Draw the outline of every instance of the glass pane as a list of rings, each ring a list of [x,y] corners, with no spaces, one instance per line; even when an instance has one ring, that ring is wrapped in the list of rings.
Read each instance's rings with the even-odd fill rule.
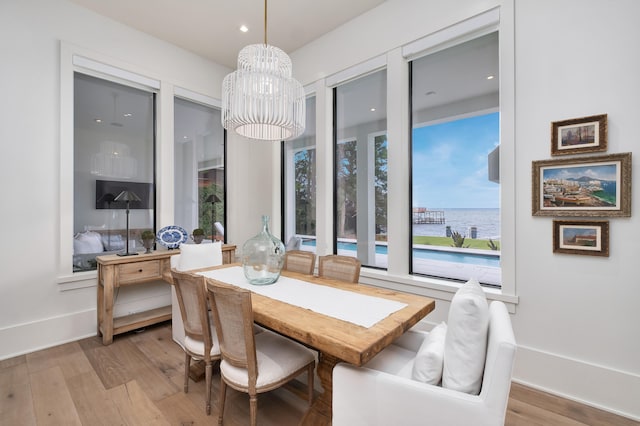
[[[493,33],[438,52],[412,62],[412,240],[413,244],[412,263],[413,273],[464,281],[474,277],[484,284],[500,286],[501,280],[500,257],[500,192],[498,171],[499,135],[498,33]]]
[[[220,120],[220,110],[175,97],[174,112],[174,153],[175,223],[184,228],[191,236],[195,228],[204,230],[205,241],[224,240],[225,214],[224,132]]]
[[[387,210],[387,147],[386,124],[386,70],[382,70],[336,87],[336,128],[337,132],[335,166],[335,209],[337,253],[359,258],[363,265],[383,268],[387,266],[386,224]]]
[[[315,119],[315,97],[308,97],[306,101],[306,120],[305,131],[300,137],[284,143],[285,157],[284,167],[285,185],[285,225],[284,240],[288,250],[297,249],[316,252],[316,151],[315,146],[316,142]]]
[[[85,75],[76,72],[74,79],[74,241],[73,271],[96,269],[95,255],[122,252],[134,252],[143,250],[140,235],[143,230],[155,230],[154,147],[155,98],[153,93]],[[118,200],[118,196],[125,190],[133,192],[138,200],[129,202],[129,214],[126,202]],[[131,231],[127,236],[127,222]]]

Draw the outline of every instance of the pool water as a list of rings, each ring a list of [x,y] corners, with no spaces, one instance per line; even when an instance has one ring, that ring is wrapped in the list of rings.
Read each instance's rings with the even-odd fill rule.
[[[442,250],[421,248],[413,248],[413,258],[459,263],[485,266],[496,267],[500,267],[500,255],[490,255]],[[338,242],[338,250],[356,251],[356,243]],[[376,245],[376,254],[388,255],[387,245]],[[316,246],[315,240],[305,240],[302,244],[308,246]]]

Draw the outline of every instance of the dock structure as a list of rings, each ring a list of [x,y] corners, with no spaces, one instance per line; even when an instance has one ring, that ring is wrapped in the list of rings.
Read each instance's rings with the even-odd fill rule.
[[[413,215],[413,224],[445,224],[445,216],[444,211],[440,210],[430,210],[424,207],[414,207],[412,217]]]

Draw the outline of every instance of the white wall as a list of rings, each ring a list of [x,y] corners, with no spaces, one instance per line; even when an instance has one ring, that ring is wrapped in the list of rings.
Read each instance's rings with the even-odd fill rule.
[[[505,1],[501,14],[504,24],[515,25],[515,57],[502,57],[515,62],[515,111],[507,111],[515,116],[515,196],[503,201],[514,210],[515,245],[507,250],[515,251],[515,289],[519,302],[512,317],[519,349],[514,376],[517,381],[640,420],[640,310],[636,309],[640,294],[634,261],[639,248],[637,241],[639,234],[638,203],[634,202],[632,218],[611,218],[611,254],[609,258],[552,254],[552,218],[531,217],[531,161],[550,158],[550,122],[558,120],[605,113],[609,116],[609,153],[632,152],[637,144],[635,123],[640,112],[637,100],[640,96],[640,52],[636,46],[640,33],[635,17],[640,16],[640,2],[629,0],[606,2],[595,0],[556,0],[536,1]],[[502,3],[498,1],[459,1],[453,6],[443,2],[402,0],[384,4],[292,54],[294,73],[305,84],[355,65]],[[438,299],[436,311],[426,318],[431,324],[446,319],[450,297],[448,291],[420,290]],[[632,198],[637,201],[640,189],[635,185]],[[512,6],[516,10],[511,18],[507,12]]]
[[[515,145],[515,197],[503,201],[514,210],[515,244],[507,249],[515,253],[515,288],[519,302],[512,317],[518,346],[515,380],[640,420],[640,310],[636,308],[640,295],[635,260],[638,252],[639,222],[637,201],[633,202],[631,218],[611,218],[611,254],[609,258],[552,254],[552,218],[531,217],[531,161],[550,158],[549,128],[552,121],[603,113],[609,116],[609,153],[632,152],[637,144],[636,122],[640,112],[640,52],[636,47],[640,34],[635,18],[640,15],[640,3],[635,0],[515,0],[515,113]],[[95,287],[60,293],[56,284],[56,262],[58,218],[58,154],[59,88],[58,39],[64,39],[159,73],[175,84],[219,98],[219,83],[227,70],[175,48],[94,15],[61,0],[13,1],[0,4],[0,46],[3,56],[0,79],[2,125],[0,129],[4,161],[0,173],[5,203],[0,215],[4,225],[0,287],[0,359],[21,351],[35,350],[46,333],[59,341],[76,339],[95,330]],[[387,2],[292,54],[295,76],[305,85],[500,4],[499,0],[459,0],[454,3],[431,0],[396,0]],[[274,233],[279,233],[279,144],[259,144],[232,137],[228,141],[228,234],[231,241],[240,244],[259,231],[260,214],[271,213]],[[443,291],[427,291],[439,301],[431,322],[446,318],[450,293]],[[324,115],[326,105],[326,90],[318,98]],[[640,186],[634,184],[632,200],[640,199]],[[37,241],[25,236],[28,229],[40,237]],[[66,322],[69,314],[84,321]],[[319,228],[328,227],[327,221],[319,220]],[[319,176],[319,182],[330,183],[326,176]],[[327,188],[319,188],[319,195],[328,194]]]
[[[132,71],[160,80],[166,93],[160,96],[159,114],[163,123],[173,116],[173,85],[220,99],[221,80],[230,70],[185,51],[92,13],[65,0],[2,0],[0,4],[0,51],[2,55],[0,70],[0,139],[2,146],[2,166],[0,170],[3,203],[0,212],[3,240],[0,264],[0,359],[96,333],[96,299],[95,276],[86,280],[79,290],[64,291],[59,283],[60,217],[73,214],[72,206],[60,208],[60,162],[61,96],[61,42],[115,61]],[[168,286],[146,286],[119,292],[116,314],[166,304],[170,299]],[[161,149],[159,153],[159,192],[172,193],[173,178],[166,178],[174,163]],[[173,223],[173,198],[160,194],[159,226]],[[173,128],[164,124],[158,135],[162,147],[173,146]],[[70,265],[70,255],[63,263]]]

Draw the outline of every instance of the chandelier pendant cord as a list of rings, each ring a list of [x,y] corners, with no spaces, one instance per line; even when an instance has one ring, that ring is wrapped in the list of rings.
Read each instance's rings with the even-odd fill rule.
[[[267,42],[267,0],[264,0],[264,43],[266,46]]]

